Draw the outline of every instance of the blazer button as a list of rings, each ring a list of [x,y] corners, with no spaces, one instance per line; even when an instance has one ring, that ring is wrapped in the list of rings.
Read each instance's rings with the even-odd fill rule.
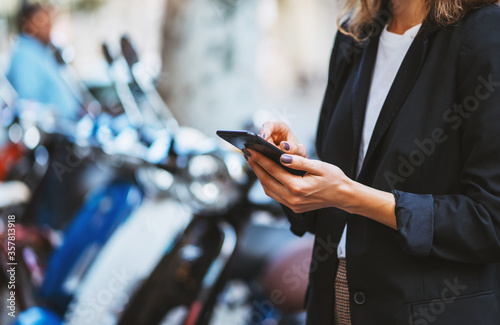
[[[359,305],[363,305],[366,301],[366,297],[364,293],[362,292],[356,292],[354,295],[354,302]]]

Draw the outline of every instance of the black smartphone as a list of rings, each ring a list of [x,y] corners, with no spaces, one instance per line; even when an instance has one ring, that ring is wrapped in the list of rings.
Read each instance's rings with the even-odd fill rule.
[[[281,155],[286,154],[282,150],[270,143],[265,140],[259,136],[251,132],[247,131],[239,131],[221,130],[217,130],[217,135],[223,139],[236,147],[241,150],[241,149],[248,148],[258,152],[264,155],[275,162],[282,167],[291,174],[299,176],[303,176],[307,173],[304,171],[292,169],[281,164],[280,159]]]

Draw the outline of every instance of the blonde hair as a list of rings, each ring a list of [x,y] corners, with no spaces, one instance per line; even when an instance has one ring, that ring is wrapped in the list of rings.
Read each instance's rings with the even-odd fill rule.
[[[382,9],[387,9],[387,14],[392,14],[391,7],[391,0],[345,0],[343,4],[342,12],[337,21],[339,30],[344,34],[352,36],[356,41],[360,41],[369,37],[374,29],[375,19]],[[455,23],[465,16],[469,11],[480,8],[489,4],[495,4],[500,0],[425,0],[425,5],[426,19],[430,17],[440,26],[447,26]],[[342,23],[348,20],[347,24]]]

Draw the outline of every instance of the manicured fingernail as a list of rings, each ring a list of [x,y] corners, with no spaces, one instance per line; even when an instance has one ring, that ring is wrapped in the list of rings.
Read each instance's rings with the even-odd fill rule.
[[[266,134],[264,133],[260,135],[262,136],[261,137],[264,139],[266,138]]]
[[[251,157],[251,153],[245,148],[243,149],[242,150],[243,154],[247,157]]]
[[[248,163],[248,159],[249,159],[245,154],[244,156],[245,159]]]
[[[291,147],[289,146],[291,145],[286,142],[283,142],[283,146],[285,150],[289,151]]]
[[[282,155],[281,157],[281,161],[286,164],[291,164],[293,160],[293,157],[289,155]]]

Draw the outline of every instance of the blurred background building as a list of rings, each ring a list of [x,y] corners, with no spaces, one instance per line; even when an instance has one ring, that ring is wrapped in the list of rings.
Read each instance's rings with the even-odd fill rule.
[[[312,142],[327,76],[329,55],[336,30],[337,3],[330,0],[54,0],[49,2],[59,8],[53,35],[54,43],[67,48],[65,54],[80,75],[88,84],[99,85],[109,83],[106,64],[101,52],[101,44],[104,40],[114,49],[118,48],[119,38],[125,33],[134,41],[142,59],[152,74],[157,75],[159,89],[181,124],[193,126],[210,135],[217,129],[241,129],[257,110],[266,110],[276,117],[288,121],[296,131],[301,141]],[[0,71],[5,72],[13,39],[13,20],[21,0],[2,0],[0,4]]]

